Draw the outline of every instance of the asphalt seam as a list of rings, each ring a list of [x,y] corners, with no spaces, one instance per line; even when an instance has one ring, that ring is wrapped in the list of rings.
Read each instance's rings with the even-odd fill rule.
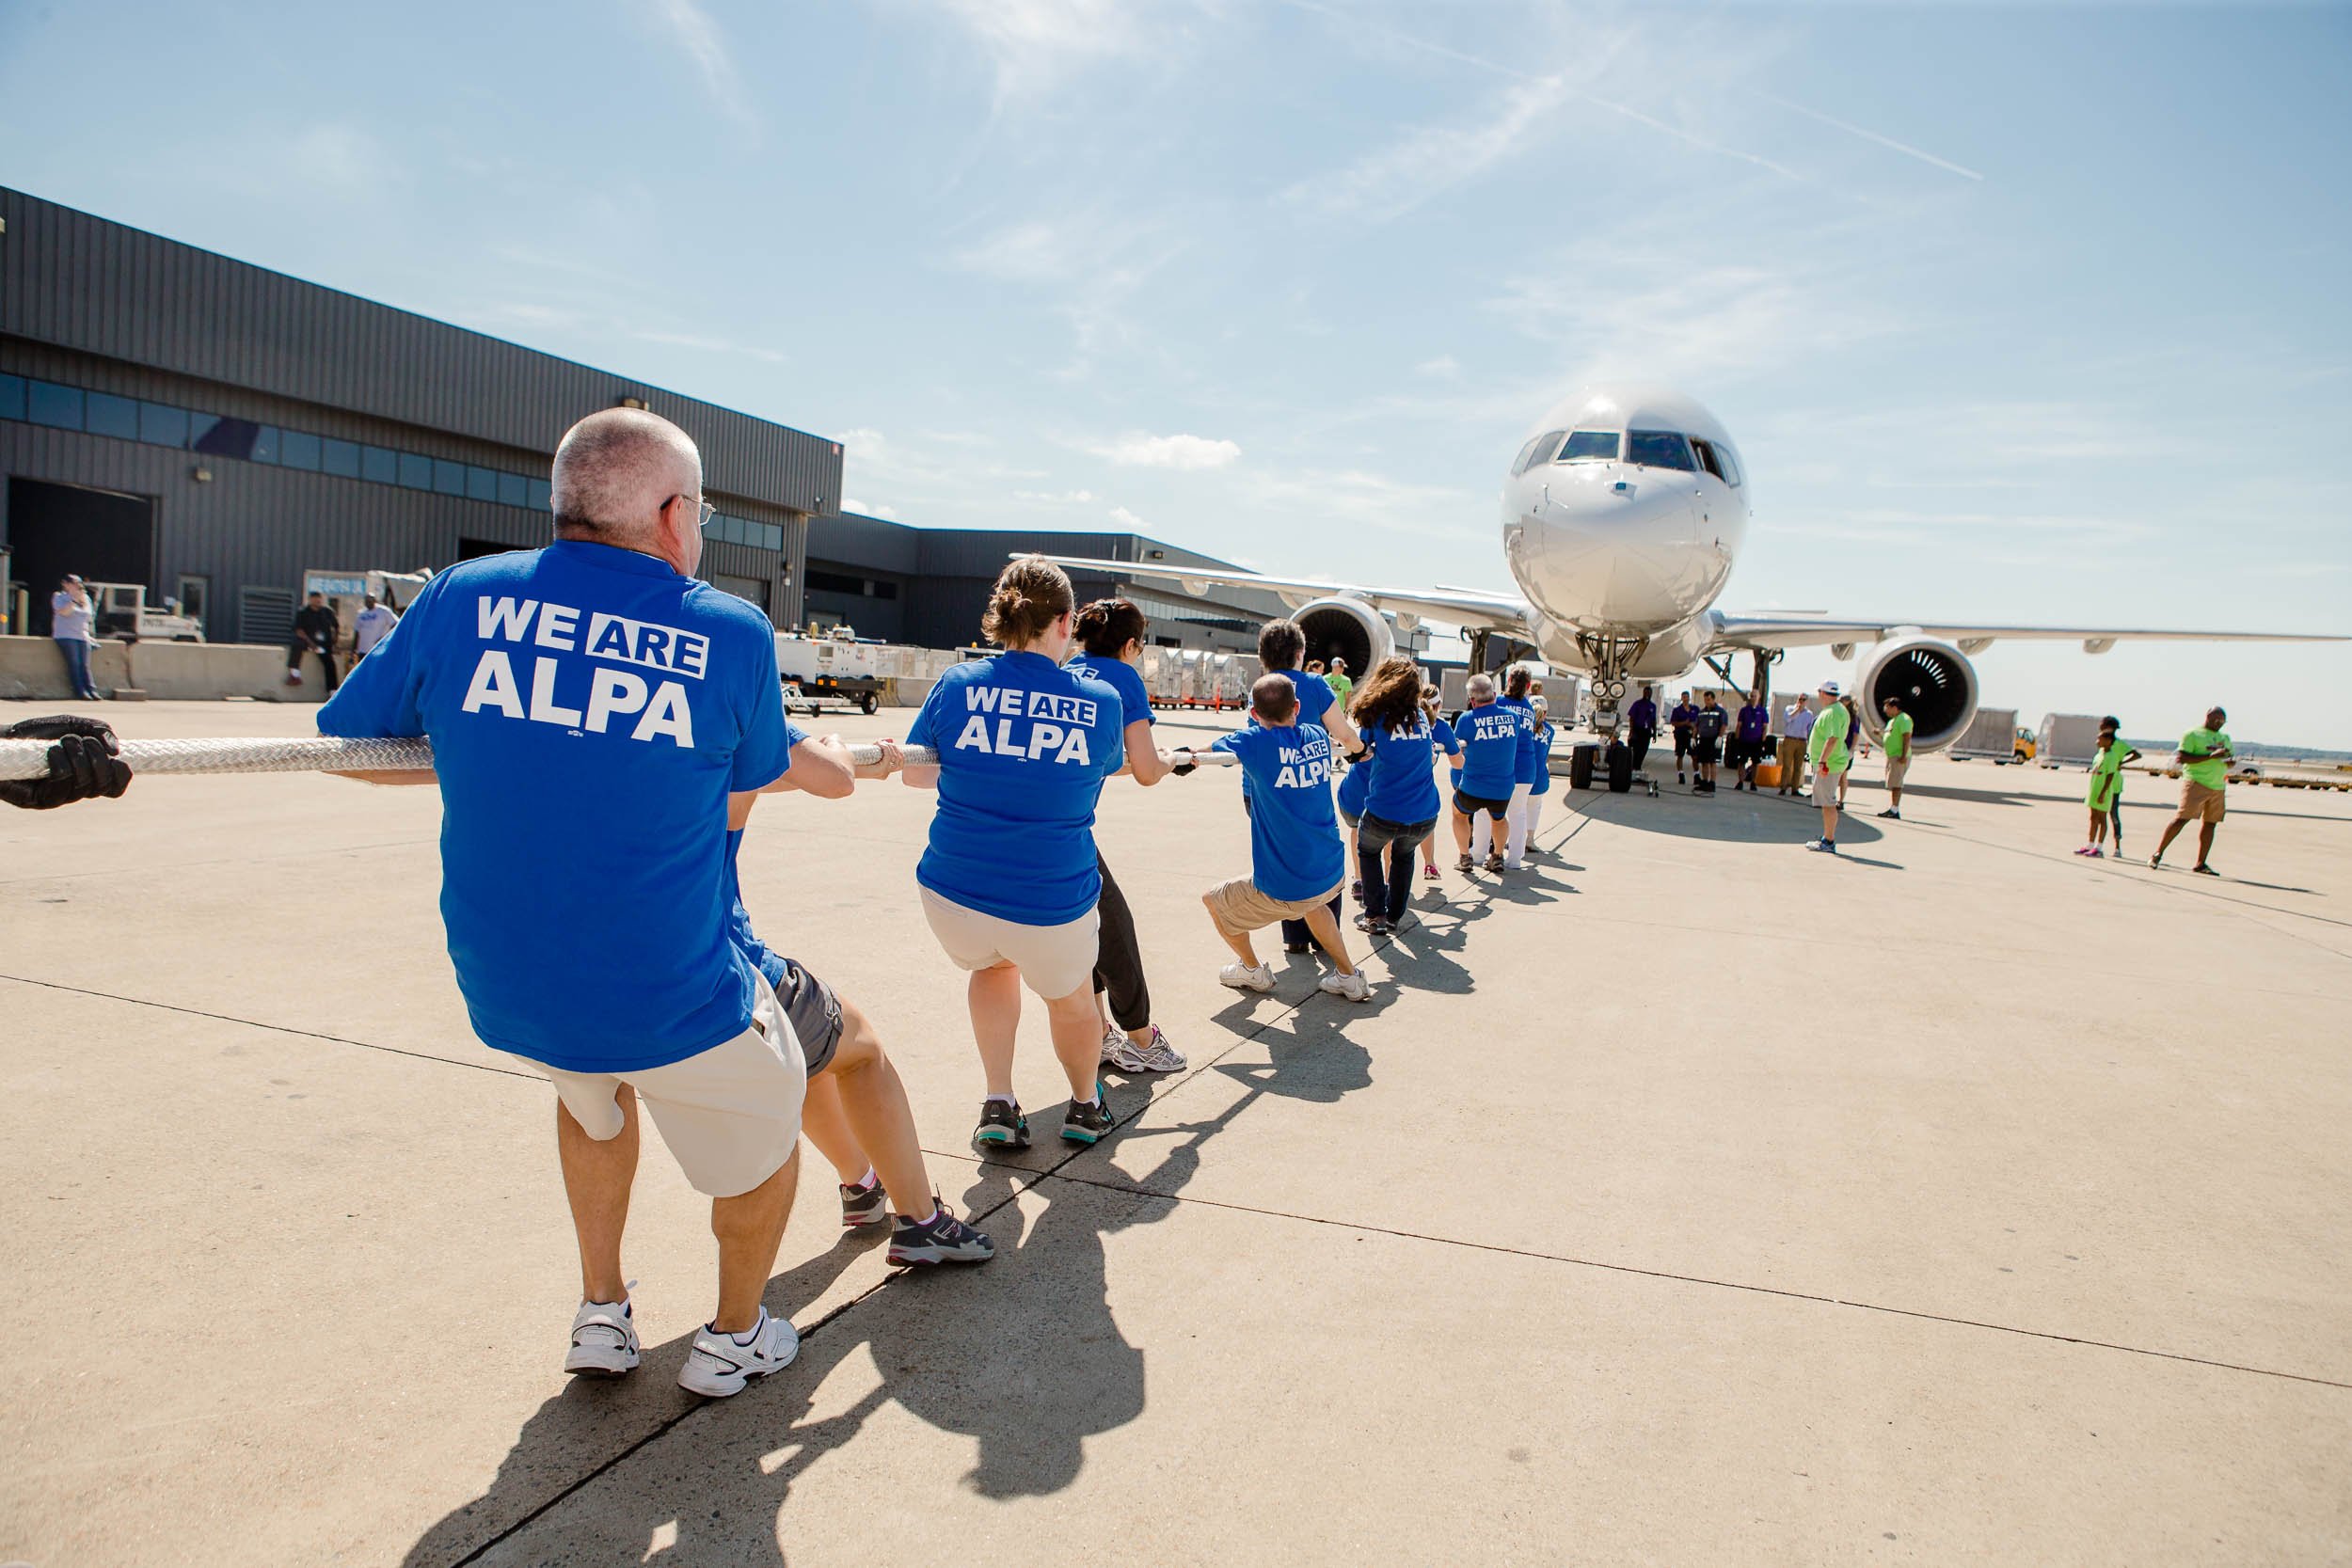
[[[2073,1344],[2352,1391],[2352,1382],[2168,1351],[1879,1303],[1506,1245],[1418,1232],[1376,1224],[1344,1220],[1185,1195],[1158,1192],[1132,1184],[1056,1172],[1048,1173],[1055,1179],[1180,1205],[1192,1204],[1278,1219],[1288,1220],[1576,1267],[1851,1308],[2060,1343]]]
[[[310,1030],[153,1000],[8,974],[0,974],[0,982],[10,982],[254,1028],[294,1037],[348,1045],[384,1053],[530,1081],[541,1081],[541,1075],[526,1071],[387,1045]]]

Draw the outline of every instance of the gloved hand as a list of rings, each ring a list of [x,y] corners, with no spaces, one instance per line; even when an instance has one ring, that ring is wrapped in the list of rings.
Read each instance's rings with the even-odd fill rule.
[[[56,741],[47,752],[48,776],[40,779],[0,782],[0,800],[24,809],[43,810],[95,797],[121,797],[131,781],[132,769],[119,758],[119,747],[112,728],[103,721],[71,716],[58,716],[23,721],[0,730],[0,738]]]
[[[1195,771],[1199,765],[1193,753],[1187,749],[1181,753],[1184,758],[1184,762],[1173,764],[1168,770],[1170,775],[1179,777],[1185,776]]]

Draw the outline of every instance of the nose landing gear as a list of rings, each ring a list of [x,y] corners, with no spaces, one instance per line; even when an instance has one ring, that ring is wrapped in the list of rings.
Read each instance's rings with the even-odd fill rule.
[[[1650,645],[1647,635],[1629,638],[1580,632],[1576,640],[1580,656],[1591,671],[1592,710],[1590,727],[1595,733],[1613,737],[1620,726],[1620,708],[1630,692],[1629,673]]]

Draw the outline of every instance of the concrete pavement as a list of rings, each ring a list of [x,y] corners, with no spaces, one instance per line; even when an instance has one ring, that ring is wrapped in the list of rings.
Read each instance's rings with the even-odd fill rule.
[[[999,1261],[954,1275],[892,1278],[872,1243],[839,1240],[830,1173],[812,1151],[771,1301],[807,1336],[797,1365],[737,1400],[705,1406],[670,1381],[711,1291],[707,1211],[650,1136],[629,1232],[647,1365],[619,1386],[570,1384],[557,1369],[577,1282],[542,1085],[469,1038],[439,942],[435,795],[311,777],[142,780],[123,801],[0,818],[0,1179],[18,1347],[1,1370],[0,1555],[34,1562],[925,1561],[1008,1547],[1114,1561],[2352,1561],[2352,1086],[2342,1022],[2352,994],[2352,800],[2237,788],[2216,853],[2224,881],[2078,859],[2080,775],[1930,760],[1915,768],[1903,823],[1883,823],[1867,763],[1837,862],[1796,849],[1818,818],[1772,797],[1554,795],[1531,872],[1445,880],[1371,962],[1371,1006],[1316,996],[1305,959],[1264,999],[1223,990],[1200,891],[1247,864],[1247,832],[1226,773],[1107,791],[1101,839],[1142,929],[1159,1016],[1193,1068],[1112,1090],[1127,1127],[1097,1149],[979,1163],[965,1141],[979,1091],[959,980],[926,931],[911,881],[930,798],[887,784],[837,804],[783,796],[761,805],[742,856],[747,897],[760,929],[873,1013],[907,1077],[936,1180],[999,1240]],[[307,734],[308,709],[153,703],[107,714],[136,735]],[[1062,1093],[1033,1006],[1017,1081],[1048,1132]],[[2167,788],[2132,780],[2127,847],[2153,848]],[[896,733],[889,711],[844,733]]]

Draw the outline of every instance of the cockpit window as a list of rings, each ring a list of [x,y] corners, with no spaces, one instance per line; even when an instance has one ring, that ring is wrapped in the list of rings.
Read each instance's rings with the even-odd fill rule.
[[[1628,432],[1627,461],[1638,466],[1696,472],[1696,466],[1684,436],[1675,432],[1635,430]]]
[[[1549,461],[1552,452],[1565,433],[1555,430],[1542,434],[1523,447],[1512,468],[1512,474],[1515,478],[1534,467]]]
[[[1614,461],[1618,455],[1619,433],[1613,431],[1578,431],[1571,434],[1557,456],[1558,462],[1595,461]]]
[[[1710,443],[1702,438],[1691,437],[1691,445],[1703,469],[1720,480],[1728,482],[1720,463],[1715,450]]]

